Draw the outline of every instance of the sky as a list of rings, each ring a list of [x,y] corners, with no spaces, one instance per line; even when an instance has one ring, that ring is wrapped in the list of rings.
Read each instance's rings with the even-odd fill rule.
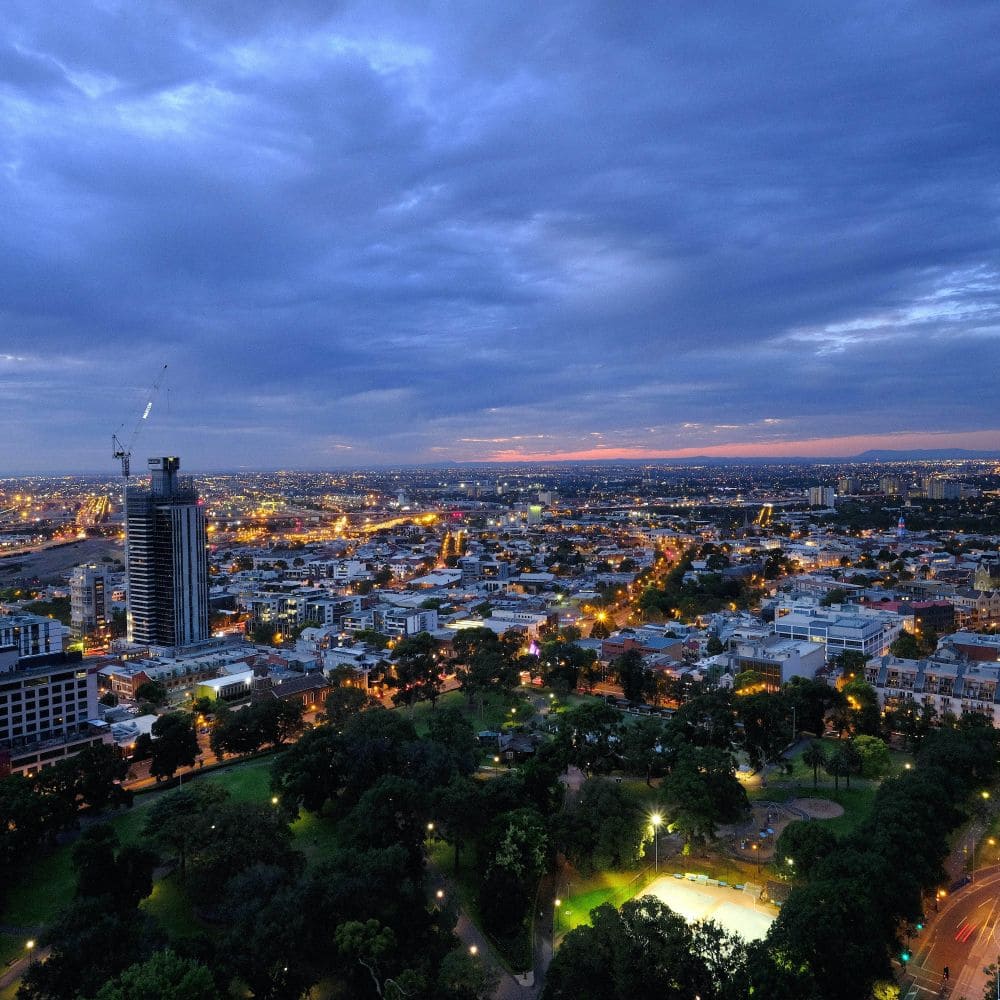
[[[870,447],[1000,447],[1000,128],[1000,6],[994,0],[710,3],[529,2],[471,3],[144,0],[6,0],[0,27],[0,400],[7,425],[0,441],[0,472],[113,470],[111,434],[134,440],[134,455],[179,454],[186,470],[350,467],[411,462],[720,455],[850,455]],[[139,420],[164,363],[168,368],[147,421]]]

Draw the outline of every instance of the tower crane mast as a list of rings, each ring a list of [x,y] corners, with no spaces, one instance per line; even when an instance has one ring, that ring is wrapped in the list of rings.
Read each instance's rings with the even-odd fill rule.
[[[126,487],[130,476],[130,461],[133,447],[145,421],[149,417],[154,401],[166,374],[167,364],[164,364],[151,388],[149,396],[143,411],[137,421],[127,444],[123,443],[116,432],[112,437],[113,458],[121,462],[122,474]],[[125,428],[123,423],[118,432]]]

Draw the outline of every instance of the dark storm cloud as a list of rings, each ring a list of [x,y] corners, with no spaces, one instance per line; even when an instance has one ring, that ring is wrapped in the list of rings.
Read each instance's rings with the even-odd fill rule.
[[[299,466],[626,449],[654,450],[912,431],[995,430],[993,399],[1000,331],[996,120],[1000,120],[1000,13],[994,3],[677,5],[535,4],[466,7],[311,3],[104,3],[10,4],[0,34],[0,391],[18,431],[0,462],[6,469],[103,467],[109,432],[134,421],[160,365],[170,362],[169,381],[139,448],[179,450],[190,468],[246,464]]]

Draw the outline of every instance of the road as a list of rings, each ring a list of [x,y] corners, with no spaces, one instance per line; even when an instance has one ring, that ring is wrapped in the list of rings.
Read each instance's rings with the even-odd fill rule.
[[[926,937],[910,940],[912,958],[907,971],[914,982],[901,993],[904,1000],[921,1000],[950,995],[978,1000],[983,994],[988,975],[983,971],[985,967],[995,962],[1000,951],[1000,866],[978,871],[974,882],[946,898],[924,932]],[[947,965],[951,978],[945,982],[942,972]]]

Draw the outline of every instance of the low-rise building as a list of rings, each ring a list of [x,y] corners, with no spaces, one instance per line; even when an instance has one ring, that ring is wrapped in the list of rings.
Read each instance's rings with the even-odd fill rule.
[[[900,624],[875,615],[846,614],[818,609],[798,612],[794,611],[774,618],[774,633],[785,638],[824,643],[829,659],[845,651],[859,652],[869,658],[885,653],[900,631]]]
[[[736,642],[727,654],[727,672],[733,676],[746,671],[754,671],[760,674],[765,688],[770,691],[776,691],[794,677],[813,679],[824,666],[826,660],[824,646],[814,641],[784,638],[776,634],[763,640]]]

